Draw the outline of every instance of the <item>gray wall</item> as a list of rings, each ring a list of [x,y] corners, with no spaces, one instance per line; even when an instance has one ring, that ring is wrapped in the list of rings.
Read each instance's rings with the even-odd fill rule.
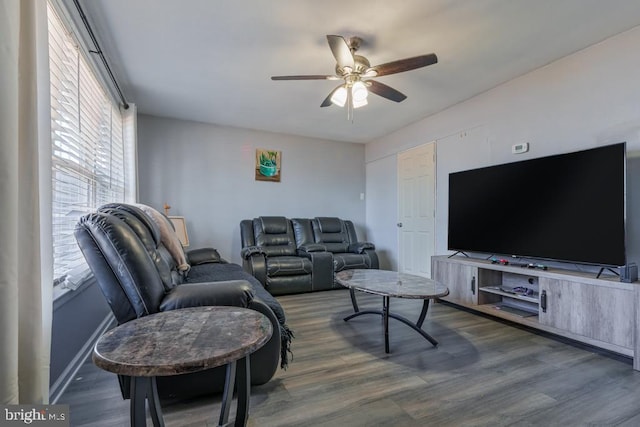
[[[111,317],[111,311],[95,280],[92,279],[74,291],[68,292],[54,301],[53,307],[50,368],[50,390],[52,401],[57,399],[66,386],[67,382],[71,381],[76,369],[84,362],[82,358],[87,356],[91,349],[90,345],[97,339],[96,334],[102,330],[101,326],[106,319]]]
[[[241,219],[270,215],[293,217],[337,216],[353,221],[361,238],[366,238],[365,223],[365,201],[359,197],[365,190],[364,145],[329,141],[206,124],[202,123],[140,115],[138,119],[139,201],[161,210],[165,202],[172,206],[170,214],[186,216],[191,248],[211,246],[217,248],[223,257],[233,262],[241,263],[239,223]],[[282,170],[280,183],[256,181],[254,176],[255,148],[282,150]]]
[[[448,176],[450,172],[573,151],[625,141],[630,157],[635,159],[640,151],[640,88],[637,72],[640,67],[640,57],[637,47],[640,43],[640,26],[550,64],[406,127],[366,146],[367,171],[377,171],[376,176],[367,174],[367,226],[371,231],[369,237],[390,258],[386,261],[391,265],[397,265],[397,240],[394,219],[380,217],[377,212],[397,203],[397,170],[395,161],[389,161],[399,152],[432,141],[437,141],[436,247],[437,253],[446,253],[447,236]],[[640,237],[636,223],[640,221],[638,206],[639,179],[636,161],[629,161],[628,199],[629,207],[627,236],[629,261],[640,262]],[[531,149],[527,154],[511,155],[511,145],[529,141]],[[372,188],[383,182],[389,191],[375,193]]]

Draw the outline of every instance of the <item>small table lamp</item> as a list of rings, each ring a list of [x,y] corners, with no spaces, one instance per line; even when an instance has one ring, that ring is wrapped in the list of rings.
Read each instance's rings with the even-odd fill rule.
[[[189,240],[186,225],[185,217],[181,216],[168,216],[174,226],[177,235],[183,247],[189,246]]]
[[[165,216],[172,222],[177,235],[183,247],[189,246],[189,240],[187,231],[185,218],[182,216],[169,216],[169,210],[172,207],[165,202],[163,207]]]

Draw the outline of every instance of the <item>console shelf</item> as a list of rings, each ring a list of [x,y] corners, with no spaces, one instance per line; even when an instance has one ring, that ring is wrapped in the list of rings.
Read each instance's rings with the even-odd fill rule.
[[[536,292],[531,295],[523,295],[516,292],[504,290],[501,286],[485,286],[480,288],[479,287],[480,292],[485,292],[494,294],[499,295],[517,300],[520,300],[533,303],[537,305],[539,300],[539,296]]]
[[[537,311],[515,307],[507,304],[501,303],[497,303],[493,304],[487,304],[478,306],[479,310],[496,316],[509,319],[513,316],[516,316],[522,319],[526,318],[536,320],[537,318]]]
[[[634,369],[640,370],[640,328],[635,327],[636,322],[640,322],[640,287],[637,283],[624,283],[615,278],[595,278],[593,274],[556,269],[529,269],[511,265],[493,264],[488,260],[458,257],[436,256],[432,258],[432,277],[449,287],[450,293],[444,300],[477,311],[561,336],[634,358],[633,363]]]

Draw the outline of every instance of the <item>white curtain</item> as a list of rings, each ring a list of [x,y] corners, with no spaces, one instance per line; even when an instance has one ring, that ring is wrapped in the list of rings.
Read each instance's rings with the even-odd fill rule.
[[[129,108],[122,111],[123,121],[124,158],[125,180],[125,203],[136,203],[138,199],[137,159],[137,105],[128,102]]]
[[[52,259],[50,234],[50,195],[51,191],[49,91],[47,40],[46,2],[41,0],[0,0],[0,404],[27,404],[48,403],[49,365],[52,307]]]

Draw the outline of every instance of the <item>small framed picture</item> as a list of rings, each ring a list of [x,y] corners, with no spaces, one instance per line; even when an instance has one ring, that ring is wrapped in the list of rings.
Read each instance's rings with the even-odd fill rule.
[[[266,149],[256,149],[255,175],[255,179],[261,181],[265,181],[280,182],[281,172],[281,151],[270,150]]]

